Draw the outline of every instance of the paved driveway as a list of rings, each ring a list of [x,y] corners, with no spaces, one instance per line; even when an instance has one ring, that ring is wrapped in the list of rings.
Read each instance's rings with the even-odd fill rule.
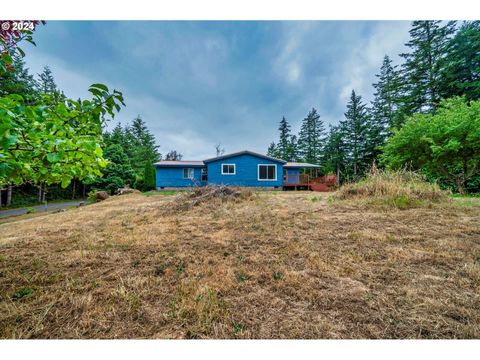
[[[82,201],[76,200],[78,201],[72,201],[59,203],[55,203],[44,205],[40,205],[23,208],[19,208],[4,210],[0,210],[0,218],[6,217],[26,214],[28,209],[32,208],[37,212],[50,211],[52,210],[66,208],[74,206],[78,206],[81,202],[88,203],[87,201]]]

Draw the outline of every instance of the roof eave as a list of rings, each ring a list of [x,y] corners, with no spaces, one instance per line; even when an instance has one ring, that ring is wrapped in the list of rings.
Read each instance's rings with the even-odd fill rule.
[[[250,154],[250,155],[266,159],[280,163],[284,164],[288,163],[284,160],[275,158],[265,155],[246,150],[242,151],[241,151],[224,155],[216,157],[203,160],[204,163],[207,163],[217,161],[224,159],[227,159],[233,157],[240,156],[246,154]]]

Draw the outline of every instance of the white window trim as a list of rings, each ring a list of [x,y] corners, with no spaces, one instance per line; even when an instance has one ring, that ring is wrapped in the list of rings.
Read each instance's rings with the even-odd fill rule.
[[[221,175],[236,175],[236,164],[232,163],[221,163]],[[223,170],[224,165],[229,165],[233,166],[234,172],[232,173],[224,173]]]
[[[182,173],[183,180],[184,179],[194,179],[195,176],[194,172],[194,168],[183,168]],[[188,174],[187,177],[185,177],[185,169],[188,169]],[[188,175],[190,175],[191,172],[191,176],[189,176]]]
[[[277,165],[275,164],[258,164],[257,167],[257,180],[260,181],[277,181]],[[275,173],[274,171],[275,177],[274,179],[260,179],[260,166],[274,166],[275,168]],[[267,176],[268,174],[268,169],[267,171]]]

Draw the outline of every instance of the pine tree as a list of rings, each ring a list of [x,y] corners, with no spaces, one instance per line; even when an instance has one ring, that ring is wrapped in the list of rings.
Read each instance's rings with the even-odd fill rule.
[[[346,149],[346,145],[344,141],[344,135],[341,130],[340,126],[330,126],[329,133],[326,140],[324,162],[322,168],[325,173],[334,173],[337,177],[337,186],[342,178],[342,175],[345,169],[346,160],[347,156]]]
[[[267,150],[267,156],[274,157],[274,158],[278,158],[280,156],[278,156],[279,154],[277,146],[275,143],[276,142],[271,142]]]
[[[289,145],[289,150],[287,158],[283,160],[290,161],[297,161],[298,159],[298,142],[297,137],[296,135],[292,135],[290,138]]]
[[[361,96],[357,95],[353,89],[347,107],[347,111],[345,114],[345,120],[340,122],[340,130],[345,142],[346,153],[347,173],[351,173],[355,179],[358,177],[368,164],[371,159],[368,158],[369,122],[366,106],[362,101]]]
[[[379,136],[384,137],[388,136],[388,130],[399,126],[398,114],[397,111],[400,105],[401,85],[399,73],[395,66],[392,66],[392,61],[386,54],[379,72],[376,76],[378,80],[373,86],[375,90],[374,99],[372,102],[372,120],[378,127],[380,132]]]
[[[50,95],[54,102],[57,103],[64,99],[65,95],[59,90],[55,82],[52,72],[48,66],[44,66],[42,73],[38,74],[38,79],[36,82],[36,88],[39,93]]]
[[[113,194],[118,189],[127,185],[132,186],[135,184],[136,178],[135,173],[131,165],[130,160],[124,151],[121,145],[117,144],[112,144],[107,146],[104,152],[104,157],[109,160],[109,164],[105,170],[103,170],[103,177],[95,179],[91,185],[97,188],[106,190]]]
[[[291,126],[283,116],[278,129],[280,133],[278,142],[276,146],[277,152],[277,156],[282,159],[288,161],[293,161],[295,158],[296,148],[295,150],[296,144],[296,140],[294,137],[292,140],[291,130]]]
[[[117,144],[123,147],[124,149],[125,145],[125,136],[124,131],[120,123],[117,123],[117,124],[112,131],[106,138],[104,135],[104,142],[105,140],[107,146],[111,144]]]
[[[45,94],[53,94],[58,91],[57,85],[56,85],[52,72],[48,66],[44,66],[42,73],[38,74],[37,86],[39,91]]]
[[[456,96],[465,96],[467,100],[476,100],[480,99],[480,21],[464,22],[453,38],[450,40],[442,71],[442,77],[440,95],[444,98],[448,98]]]
[[[320,116],[314,107],[308,114],[306,118],[303,120],[297,143],[298,153],[299,157],[304,161],[314,164],[320,164],[325,137],[325,128]]]
[[[5,73],[0,76],[0,97],[12,94],[16,94],[20,95],[30,103],[34,101],[37,97],[34,78],[29,72],[24,61],[21,57],[18,56],[13,58],[13,66],[12,70]]]
[[[172,150],[166,154],[165,160],[178,161],[182,160],[183,156],[183,155],[175,150]]]
[[[139,115],[134,120],[131,126],[126,129],[127,130],[126,134],[128,141],[128,145],[130,148],[132,165],[137,174],[140,174],[145,167],[145,163],[152,163],[158,161],[160,157],[154,135],[149,131],[145,123]]]
[[[145,163],[144,176],[144,180],[145,190],[154,190],[156,186],[156,173],[155,168],[151,162],[147,162]]]
[[[443,62],[446,52],[447,46],[451,37],[455,30],[455,22],[451,21],[444,25],[439,21],[413,21],[410,33],[410,40],[405,45],[411,49],[411,52],[400,54],[405,60],[402,66],[402,81],[404,85],[404,103],[402,109],[402,115],[409,116],[416,112],[426,113],[433,113],[439,104],[440,100],[441,77]]]

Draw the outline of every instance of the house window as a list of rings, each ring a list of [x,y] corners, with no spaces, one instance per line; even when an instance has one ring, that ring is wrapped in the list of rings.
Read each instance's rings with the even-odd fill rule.
[[[236,165],[234,164],[222,164],[222,170],[221,174],[224,175],[235,175],[236,173]]]
[[[262,181],[266,181],[271,180],[276,181],[277,179],[277,165],[258,164],[258,180]]]
[[[193,179],[194,177],[194,169],[192,168],[184,168],[183,171],[183,178],[186,179]]]
[[[201,171],[201,181],[208,181],[208,173],[207,168],[202,168]]]

